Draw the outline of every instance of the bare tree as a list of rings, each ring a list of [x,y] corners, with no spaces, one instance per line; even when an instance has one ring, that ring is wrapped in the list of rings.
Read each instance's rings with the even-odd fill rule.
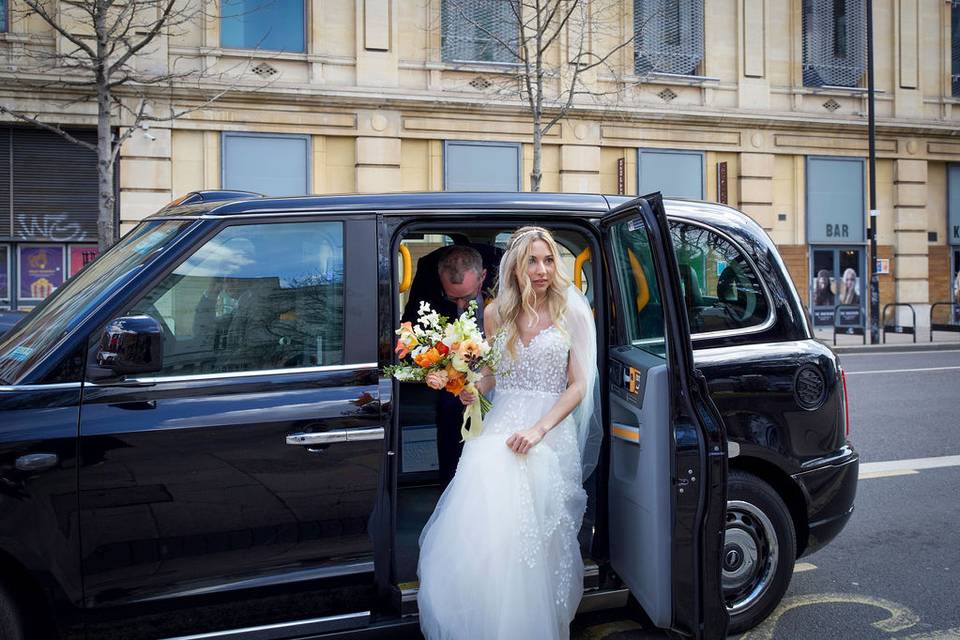
[[[632,23],[624,34],[623,0],[441,0],[441,19],[444,23],[444,60],[455,58],[450,42],[455,46],[458,39],[454,32],[458,31],[462,40],[484,43],[474,49],[482,60],[503,63],[508,70],[498,76],[508,78],[499,88],[499,95],[514,93],[530,114],[533,132],[533,165],[530,177],[531,191],[539,191],[541,183],[542,139],[582,101],[600,105],[618,97],[626,85],[623,56],[633,45],[635,37]],[[608,83],[598,81],[598,71],[607,71]],[[477,60],[463,60],[466,65]]]
[[[96,102],[97,144],[76,138],[55,122],[47,122],[40,114],[0,104],[0,113],[55,133],[97,155],[98,189],[98,243],[102,252],[115,242],[115,167],[122,145],[138,130],[147,131],[149,121],[170,121],[219,98],[233,87],[220,88],[201,100],[201,105],[178,111],[170,107],[165,114],[154,113],[151,102],[179,81],[212,79],[209,74],[195,68],[177,69],[177,63],[166,60],[154,65],[145,62],[160,46],[164,36],[176,36],[189,28],[202,28],[202,20],[211,18],[204,11],[205,0],[19,0],[21,19],[37,18],[52,31],[57,44],[53,47],[36,44],[29,46],[18,66],[17,85],[21,88],[56,92],[64,98],[64,108],[68,109],[79,103]],[[119,133],[112,133],[115,122]]]

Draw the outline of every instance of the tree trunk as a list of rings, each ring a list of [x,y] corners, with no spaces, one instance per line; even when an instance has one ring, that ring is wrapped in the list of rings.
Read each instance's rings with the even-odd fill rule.
[[[533,139],[533,164],[530,179],[531,177],[530,189],[534,192],[539,192],[540,190],[542,175],[541,167],[542,147],[542,136],[539,118],[535,118],[534,122]]]
[[[97,155],[98,190],[98,218],[97,222],[98,236],[98,245],[101,253],[105,251],[116,242],[115,222],[114,167],[110,113],[110,105],[108,89],[102,87],[98,92]]]

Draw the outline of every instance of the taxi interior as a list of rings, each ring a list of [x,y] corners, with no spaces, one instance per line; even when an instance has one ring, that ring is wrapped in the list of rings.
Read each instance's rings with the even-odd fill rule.
[[[404,383],[399,386],[398,406],[400,430],[400,441],[398,449],[397,544],[395,575],[402,586],[416,586],[419,550],[418,539],[442,492],[439,476],[436,442],[436,392],[420,384]],[[474,246],[486,257],[485,264],[493,257],[498,262],[517,223],[513,221],[509,224],[477,225],[470,228],[418,228],[405,232],[400,242],[397,258],[398,290],[398,318],[410,300],[411,291],[423,291],[424,280],[431,286],[441,286],[436,275],[417,268],[419,261],[432,252],[454,245]],[[560,249],[559,261],[565,273],[594,305],[594,271],[591,267],[592,241],[588,234],[574,225],[560,226],[549,225]],[[596,515],[596,491],[590,487],[587,511],[580,537],[584,557],[588,557]],[[496,292],[484,290],[484,298],[488,299]]]

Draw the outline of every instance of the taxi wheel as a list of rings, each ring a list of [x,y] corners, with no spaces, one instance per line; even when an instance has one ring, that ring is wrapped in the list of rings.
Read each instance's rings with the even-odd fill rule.
[[[789,511],[783,500],[771,486],[754,475],[734,470],[729,473],[727,510],[722,565],[722,582],[724,597],[730,617],[729,633],[734,634],[748,630],[763,621],[778,605],[789,585],[796,557],[796,539],[794,525]]]

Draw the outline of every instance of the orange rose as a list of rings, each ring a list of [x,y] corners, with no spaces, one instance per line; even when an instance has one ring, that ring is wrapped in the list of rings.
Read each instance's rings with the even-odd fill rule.
[[[415,363],[422,368],[428,368],[438,363],[442,358],[441,354],[437,351],[436,347],[429,350],[414,357]]]
[[[456,376],[449,376],[445,388],[449,392],[455,396],[460,394],[466,384],[466,380],[464,375],[458,372]]]

